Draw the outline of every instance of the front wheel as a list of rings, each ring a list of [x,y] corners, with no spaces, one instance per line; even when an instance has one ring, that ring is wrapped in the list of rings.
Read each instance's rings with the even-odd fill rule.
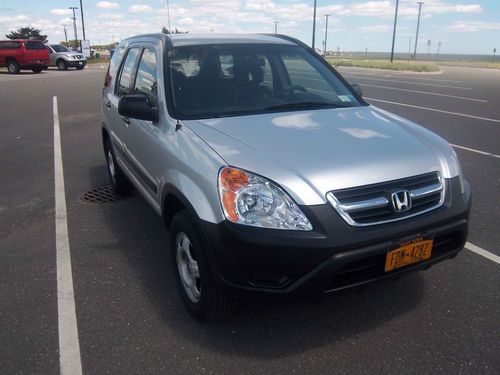
[[[104,143],[104,149],[106,158],[108,174],[112,185],[115,191],[120,194],[125,195],[130,193],[132,189],[132,186],[130,182],[124,174],[117,163],[109,138],[107,138]]]
[[[222,289],[218,284],[208,263],[206,252],[207,247],[204,243],[195,224],[194,219],[187,211],[182,211],[174,216],[171,227],[170,236],[170,243],[172,259],[177,282],[183,301],[191,315],[197,320],[211,322],[222,321],[232,314],[237,304],[237,299]]]
[[[64,60],[60,60],[58,61],[57,62],[57,66],[59,70],[65,70],[67,69],[67,65],[65,61]]]
[[[84,69],[84,66],[77,66],[76,68],[77,70],[81,70]]]

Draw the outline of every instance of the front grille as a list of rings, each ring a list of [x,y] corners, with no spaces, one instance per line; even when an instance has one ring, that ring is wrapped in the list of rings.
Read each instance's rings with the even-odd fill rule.
[[[424,213],[439,207],[443,204],[445,193],[445,185],[438,171],[425,174],[387,182],[329,192],[326,196],[328,200],[347,223],[354,226],[364,226],[380,224],[404,219]],[[407,191],[409,195],[409,207],[399,213],[393,203],[393,192]]]
[[[384,271],[386,253],[381,253],[374,256],[350,262],[345,265],[337,272],[335,276],[324,290],[329,291],[338,290],[372,281],[383,277],[390,274]],[[435,236],[432,251],[432,255],[429,261],[441,257],[458,250],[463,242],[463,235],[459,232],[454,232],[441,235]],[[418,266],[418,263],[411,264],[400,269],[391,272],[397,273],[406,269]]]

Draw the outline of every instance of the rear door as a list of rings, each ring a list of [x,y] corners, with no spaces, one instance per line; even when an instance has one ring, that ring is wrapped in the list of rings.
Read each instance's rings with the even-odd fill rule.
[[[102,109],[118,161],[123,164],[129,169],[130,167],[125,159],[125,139],[130,125],[129,120],[121,116],[118,112],[118,104],[121,97],[130,93],[132,89],[134,74],[141,49],[139,46],[132,46],[126,52],[123,48],[120,52],[122,56],[125,52],[124,58],[120,60],[114,53],[109,70],[109,73],[113,82],[109,87],[105,87],[103,94],[103,105]]]
[[[126,150],[130,159],[133,164],[133,171],[151,196],[156,198],[158,193],[158,184],[156,178],[158,171],[155,171],[154,166],[158,165],[157,158],[157,147],[159,132],[159,123],[155,123],[148,121],[130,118],[129,120],[130,124],[125,137]],[[159,72],[158,59],[159,51],[154,44],[145,44],[140,57],[132,88],[131,93],[137,95],[145,95],[149,100],[150,106],[158,108],[158,80]]]
[[[44,44],[41,41],[31,40],[24,42],[25,48],[25,59],[27,64],[48,64],[48,52],[46,49]]]

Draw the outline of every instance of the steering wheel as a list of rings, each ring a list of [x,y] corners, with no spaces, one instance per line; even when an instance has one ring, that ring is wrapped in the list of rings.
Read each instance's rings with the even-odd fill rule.
[[[307,89],[302,86],[298,85],[290,85],[292,86],[288,86],[284,87],[279,93],[279,96],[281,96],[285,99],[290,99],[294,92],[295,91],[307,92]]]

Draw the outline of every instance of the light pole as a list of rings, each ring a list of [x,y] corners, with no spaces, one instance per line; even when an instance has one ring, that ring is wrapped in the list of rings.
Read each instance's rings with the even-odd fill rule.
[[[274,33],[276,36],[277,32],[277,26],[279,22],[280,21],[277,20],[273,21],[275,25],[275,29]]]
[[[421,12],[421,8],[424,3],[425,2],[417,2],[419,6],[418,16],[417,25],[415,42],[414,53],[413,58],[416,59],[417,46],[418,42],[419,27]]]
[[[328,24],[328,18],[331,16],[327,14],[325,16],[325,34],[324,51],[324,56],[326,57],[327,46]]]
[[[64,29],[65,40],[67,44],[68,41],[67,34],[66,25],[62,25]]]
[[[79,8],[76,7],[69,7],[73,12],[73,18],[72,16],[74,32],[74,38],[76,42],[78,39],[77,34],[76,19],[75,14],[75,10]]]
[[[394,21],[393,35],[392,42],[391,55],[390,60],[391,64],[393,62],[394,52],[395,42],[396,30],[397,20],[398,10],[399,0],[396,0],[395,14]]]
[[[80,4],[81,16],[82,26],[83,40],[86,40],[85,32],[84,19],[84,13],[83,9],[82,0],[80,0]]]
[[[316,20],[316,14],[317,0],[314,0],[313,20],[312,40],[312,49],[315,49],[315,38]]]

